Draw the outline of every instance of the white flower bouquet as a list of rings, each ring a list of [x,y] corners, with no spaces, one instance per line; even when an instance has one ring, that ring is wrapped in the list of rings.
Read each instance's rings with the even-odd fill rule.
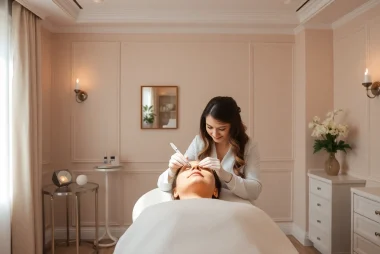
[[[352,149],[350,145],[343,140],[338,140],[338,138],[343,138],[347,137],[349,130],[348,125],[338,124],[336,123],[334,118],[338,113],[344,111],[340,109],[331,112],[327,112],[326,119],[321,122],[321,119],[317,116],[314,117],[312,122],[309,123],[309,128],[314,129],[311,136],[316,138],[314,145],[314,153],[315,153],[323,149],[330,153],[335,153],[339,150],[343,150],[346,154],[346,149]]]

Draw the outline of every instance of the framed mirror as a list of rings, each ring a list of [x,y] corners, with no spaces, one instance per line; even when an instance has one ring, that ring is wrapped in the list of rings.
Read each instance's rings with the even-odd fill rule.
[[[178,86],[141,86],[141,129],[178,129]]]

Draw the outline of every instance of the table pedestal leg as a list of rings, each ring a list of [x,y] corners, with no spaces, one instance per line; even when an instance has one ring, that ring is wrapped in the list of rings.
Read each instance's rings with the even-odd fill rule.
[[[55,252],[55,225],[54,218],[55,220],[54,215],[54,198],[55,197],[51,196],[51,218],[52,230],[51,249],[52,247],[51,253],[54,254]]]
[[[109,196],[108,185],[108,174],[109,173],[105,172],[105,231],[102,237],[100,237],[98,241],[102,240],[106,235],[112,240],[112,242],[107,244],[99,244],[100,247],[108,247],[116,245],[118,239],[116,237],[112,236],[109,229],[108,220],[108,205],[109,207],[108,200]]]
[[[46,252],[45,249],[45,234],[46,236],[45,227],[45,215],[44,200],[44,193],[42,193],[42,211],[43,227],[43,239],[42,239],[43,241],[42,246],[43,250],[43,254],[47,253]]]
[[[96,251],[98,251],[99,247],[98,234],[98,189],[96,189],[95,192],[95,238],[94,243]]]
[[[80,194],[76,194],[75,196],[76,202],[76,248],[77,254],[79,254],[79,244],[80,238],[79,233],[80,235],[79,230],[80,226],[79,221],[79,199],[78,195]]]
[[[66,242],[68,247],[69,245],[69,196],[66,196],[66,231],[67,229],[66,234],[66,239],[67,237]]]

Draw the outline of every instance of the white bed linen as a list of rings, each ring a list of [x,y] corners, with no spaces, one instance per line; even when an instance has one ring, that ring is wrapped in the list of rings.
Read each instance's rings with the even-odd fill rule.
[[[118,241],[114,254],[192,254],[196,253],[219,254],[242,254],[246,253],[255,254],[294,254],[298,253],[286,236],[271,218],[259,208],[249,204],[211,199],[191,199],[160,203],[150,206],[144,210]]]
[[[143,211],[148,207],[156,204],[169,201],[173,201],[171,193],[162,191],[158,188],[156,188],[146,193],[138,199],[133,208],[132,215],[132,220],[135,221],[136,219],[141,213]],[[247,200],[245,200],[239,197],[234,194],[229,190],[224,188],[221,189],[220,198],[222,200],[252,204]]]

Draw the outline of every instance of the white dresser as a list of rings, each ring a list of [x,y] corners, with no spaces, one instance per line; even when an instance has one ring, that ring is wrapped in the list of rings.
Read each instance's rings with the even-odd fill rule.
[[[311,171],[308,173],[309,179],[309,238],[313,243],[315,248],[324,254],[341,253],[350,253],[351,245],[351,193],[350,191],[351,187],[365,187],[365,180],[360,179],[347,175],[329,176],[323,171]]]
[[[351,237],[352,245],[352,253],[359,254],[380,254],[380,187],[367,187],[363,188],[351,188],[352,208],[352,221],[351,219],[352,227]]]

